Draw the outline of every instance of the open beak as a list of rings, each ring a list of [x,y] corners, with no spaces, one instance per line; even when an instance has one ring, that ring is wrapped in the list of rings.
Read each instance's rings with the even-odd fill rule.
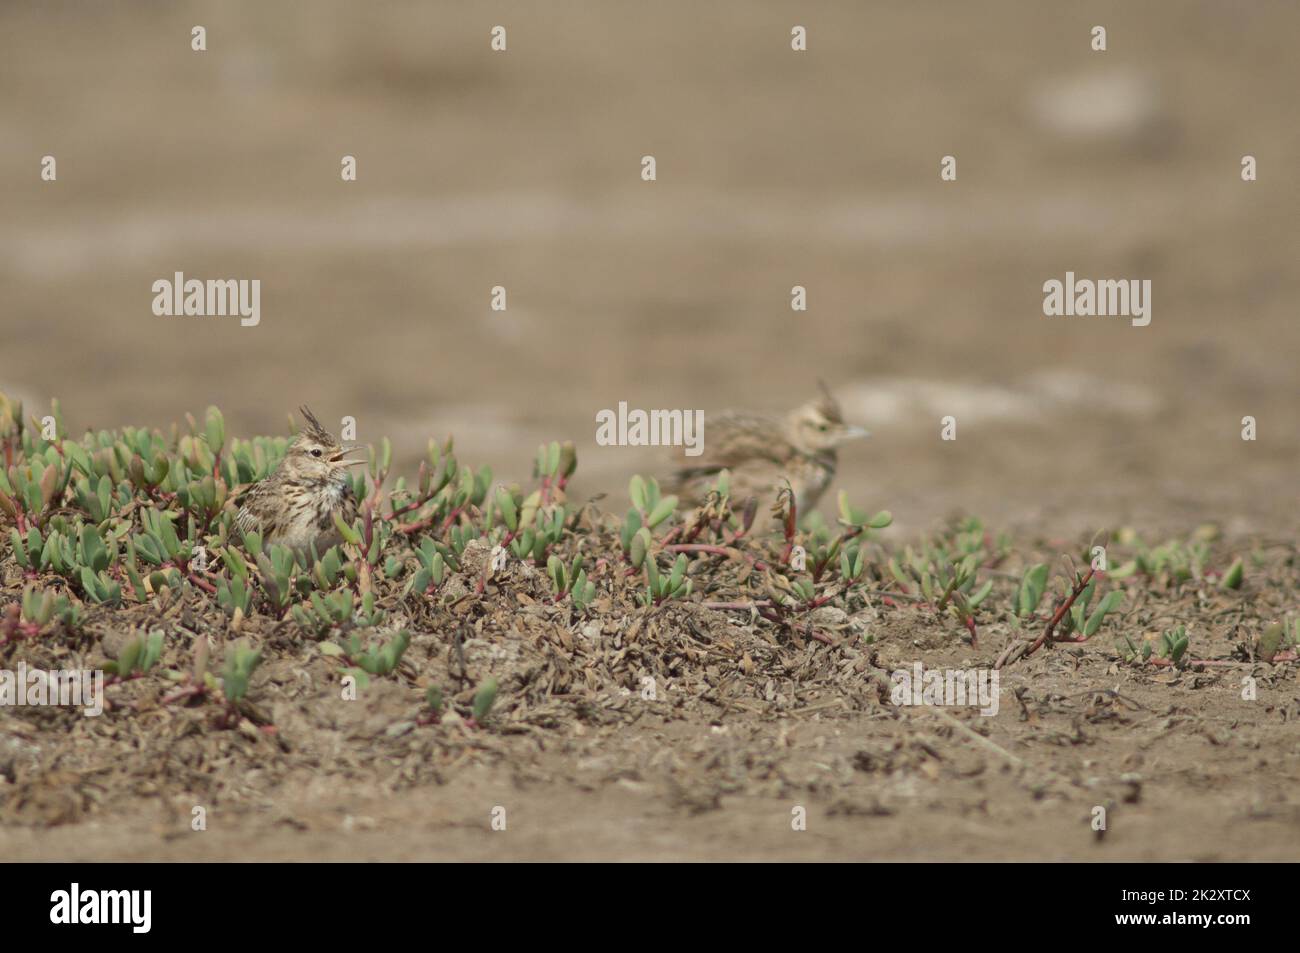
[[[355,445],[349,445],[342,448],[334,455],[330,459],[330,463],[337,463],[342,462],[348,465],[357,465],[365,461],[358,459],[349,460],[345,458],[352,454],[368,450],[365,446]]]

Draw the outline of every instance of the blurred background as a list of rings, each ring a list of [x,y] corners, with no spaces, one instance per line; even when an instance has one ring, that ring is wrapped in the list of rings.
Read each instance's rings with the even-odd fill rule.
[[[812,395],[821,377],[839,394],[847,417],[875,434],[842,454],[840,482],[864,508],[891,508],[904,533],[961,511],[1049,536],[1123,522],[1184,528],[1212,518],[1239,532],[1293,533],[1297,527],[1300,193],[1297,186],[1300,5],[1290,2],[1040,3],[683,2],[227,3],[6,3],[0,10],[0,388],[40,409],[60,397],[69,427],[162,426],[216,402],[235,436],[286,429],[286,414],[306,401],[324,421],[355,415],[362,442],[390,435],[408,466],[430,437],[454,433],[462,460],[525,480],[538,441],[571,438],[579,444],[578,496],[606,493],[621,507],[630,473],[657,471],[664,451],[595,446],[595,413],[605,407],[702,408],[707,414],[735,407],[779,413]],[[261,325],[244,329],[235,318],[154,317],[152,283],[179,270],[188,277],[261,279]],[[1151,279],[1153,320],[1043,317],[1043,282],[1069,271],[1081,277]],[[940,442],[940,417],[957,416],[958,440]],[[808,28],[808,52],[790,51],[792,25]],[[958,181],[939,181],[942,156],[957,157]],[[506,26],[508,52],[491,52],[489,30]],[[808,311],[790,310],[791,286],[808,288]],[[1244,154],[1258,158],[1259,182],[1241,181]],[[357,156],[358,181],[340,181],[343,155]],[[1241,441],[1241,417],[1257,417],[1259,440]],[[193,25],[207,28],[207,53],[189,49]],[[644,154],[657,157],[658,182],[640,180]],[[492,286],[508,289],[508,311],[489,309]],[[39,179],[44,154],[57,157],[57,182]],[[1091,51],[1092,26],[1107,28],[1107,52]]]

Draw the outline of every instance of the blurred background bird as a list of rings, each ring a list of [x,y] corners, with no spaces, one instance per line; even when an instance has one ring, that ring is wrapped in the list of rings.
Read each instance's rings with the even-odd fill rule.
[[[236,534],[259,532],[266,544],[279,543],[304,552],[315,544],[319,553],[342,540],[333,522],[336,513],[349,525],[356,518],[357,506],[347,468],[362,461],[347,459],[348,455],[363,448],[342,445],[324,428],[306,406],[298,408],[307,424],[290,445],[284,458],[272,474],[250,487],[236,502],[240,507],[234,526]]]
[[[839,405],[825,385],[819,383],[820,395],[783,416],[729,411],[706,418],[703,458],[695,458],[690,465],[679,468],[666,482],[670,490],[690,505],[700,505],[714,487],[723,468],[730,472],[731,498],[739,503],[756,496],[761,504],[771,502],[788,480],[801,514],[814,509],[836,474],[837,448],[848,440],[869,436],[868,431],[845,423]]]

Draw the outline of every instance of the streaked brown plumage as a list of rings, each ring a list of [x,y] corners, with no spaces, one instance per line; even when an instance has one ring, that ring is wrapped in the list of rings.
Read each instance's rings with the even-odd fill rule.
[[[272,474],[250,487],[236,501],[240,508],[234,524],[236,538],[253,531],[261,533],[264,543],[278,543],[303,551],[315,544],[319,553],[340,541],[333,519],[336,512],[349,524],[355,519],[357,507],[346,468],[356,462],[345,459],[348,454],[360,448],[343,446],[321,426],[309,409],[301,406],[300,411],[307,424],[290,445],[284,458]]]
[[[868,436],[867,430],[845,424],[839,405],[823,384],[820,396],[781,417],[739,412],[728,412],[706,418],[704,458],[691,460],[668,480],[669,489],[689,504],[701,504],[716,483],[721,469],[730,470],[731,498],[739,504],[751,496],[758,497],[761,505],[771,502],[788,479],[801,515],[814,508],[834,477],[837,461],[837,447],[851,439]]]

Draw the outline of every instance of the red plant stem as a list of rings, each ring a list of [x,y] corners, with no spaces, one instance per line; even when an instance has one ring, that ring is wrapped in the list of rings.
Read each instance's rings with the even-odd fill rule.
[[[435,518],[431,517],[426,519],[406,524],[399,524],[395,526],[395,531],[407,535],[418,532],[431,526]]]
[[[1078,581],[1070,595],[1058,608],[1048,623],[1044,631],[1021,657],[1027,657],[1035,652],[1047,641],[1052,637],[1055,629],[1094,576],[1095,570],[1091,567],[1086,574]]]
[[[809,637],[826,645],[835,645],[835,641],[829,637],[810,628],[805,632]]]
[[[397,508],[394,508],[386,518],[390,521],[394,521],[399,516],[411,511],[420,509],[434,499],[438,493],[431,493]]]
[[[464,507],[456,507],[447,516],[439,528],[439,535],[445,533],[454,523],[462,513]]]
[[[436,518],[436,514],[413,523],[395,525],[395,531],[408,535],[430,527]],[[463,511],[463,507],[457,507],[450,512],[443,521],[437,531],[437,535],[441,536],[448,530]]]
[[[187,575],[191,582],[210,594],[215,594],[217,590],[215,586],[202,578],[193,571],[187,571]]]
[[[419,509],[428,500],[417,500],[402,506],[392,509],[386,518],[390,521],[394,521],[397,517],[413,510]]]

